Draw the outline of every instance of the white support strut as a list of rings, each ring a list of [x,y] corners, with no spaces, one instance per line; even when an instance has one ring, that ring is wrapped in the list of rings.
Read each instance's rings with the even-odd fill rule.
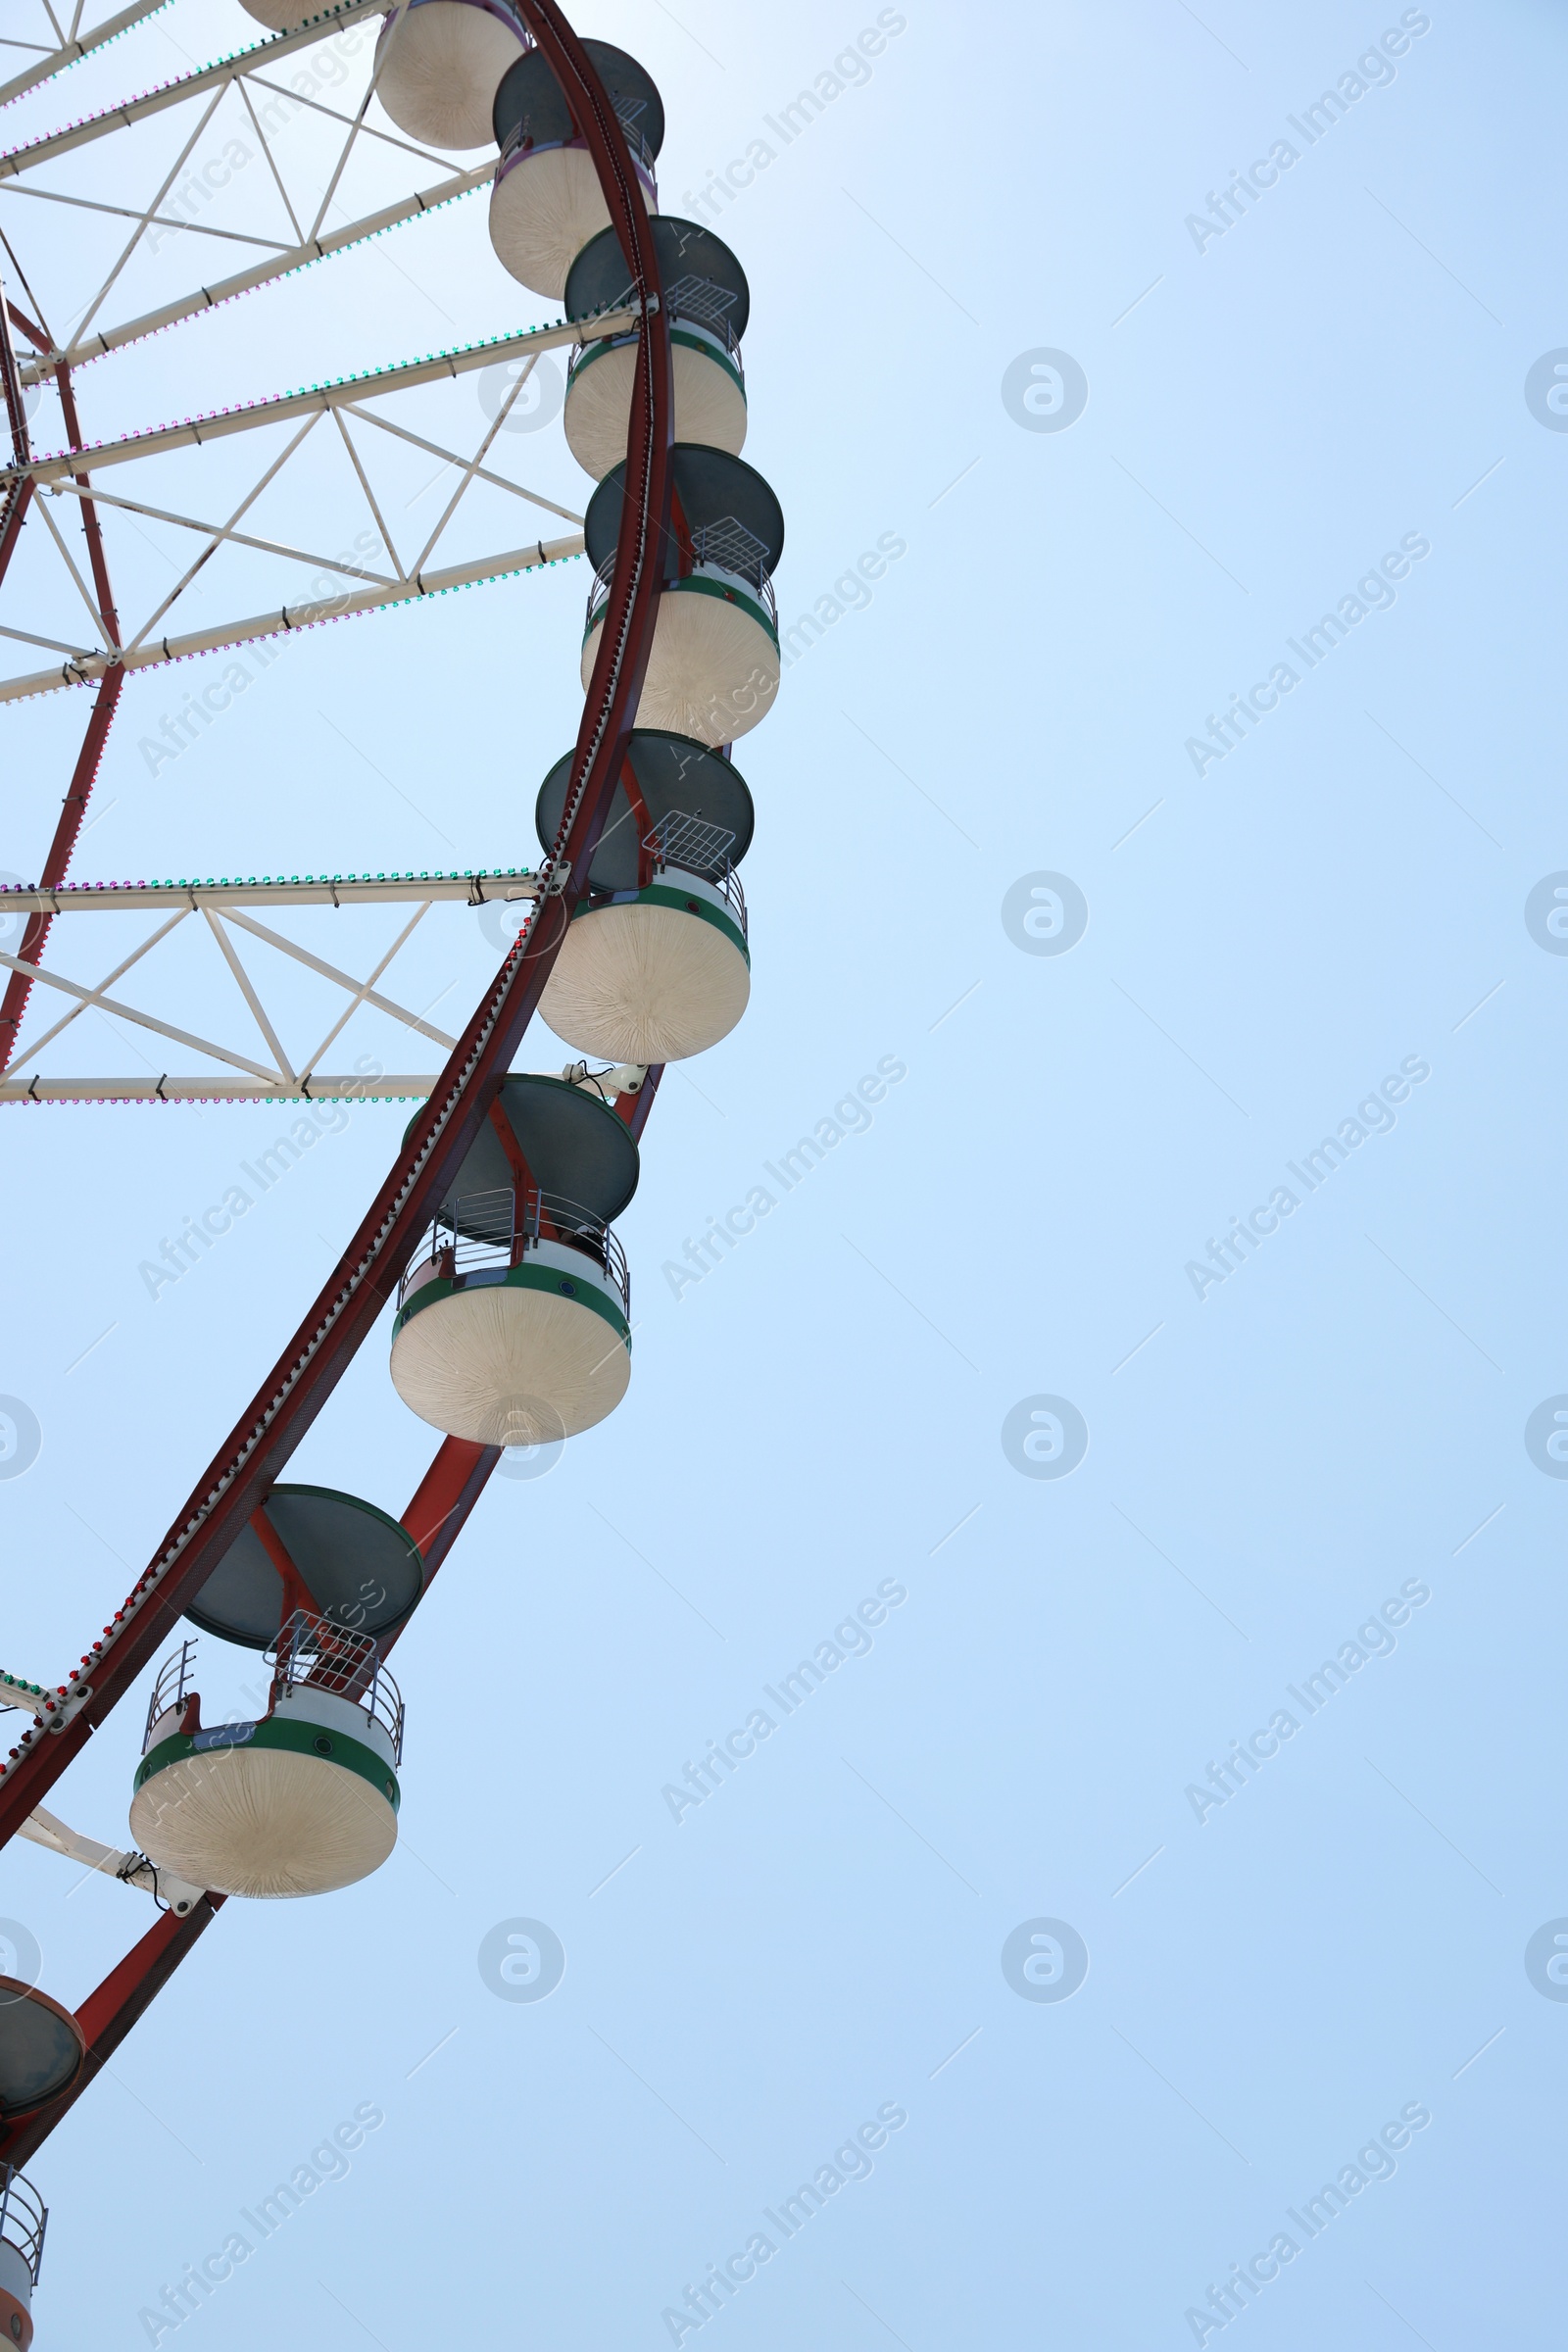
[[[291,1086],[279,1081],[248,1080],[209,1074],[190,1077],[90,1077],[56,1079],[9,1077],[0,1081],[0,1103],[99,1102],[285,1102],[293,1101],[366,1102],[423,1101],[438,1083],[439,1073],[416,1074],[378,1072],[372,1076],[310,1074]],[[638,1092],[647,1070],[634,1064],[594,1072],[578,1062],[559,1073],[567,1083],[605,1099]]]
[[[196,446],[273,423],[325,413],[384,394],[426,385],[530,353],[631,332],[637,325],[636,313],[622,309],[592,318],[522,330],[445,350],[420,360],[355,374],[243,406],[215,412],[74,451],[51,452],[0,469],[0,485],[26,477],[41,485],[178,448]]]
[[[579,557],[585,549],[581,532],[425,573],[412,580],[314,601],[176,636],[164,636],[119,654],[97,648],[47,670],[0,680],[0,705],[101,679],[112,665],[131,671],[157,667],[208,653],[492,581]]]
[[[0,152],[0,177],[13,176],[158,112],[318,42],[367,16],[388,13],[392,0],[339,0],[339,5],[305,19],[300,24],[267,40],[257,42],[130,100],[12,150]]]
[[[0,918],[12,911],[57,914],[133,909],[225,909],[242,906],[464,902],[473,906],[537,898],[538,878],[525,868],[427,874],[390,874],[251,879],[93,884],[0,888]]]
[[[161,1869],[138,1851],[112,1848],[78,1833],[40,1806],[21,1826],[21,1836],[83,1866],[90,1872],[99,1872],[151,1894],[169,1904],[177,1916],[184,1917],[206,1890]]]
[[[0,107],[50,78],[169,4],[169,0],[134,0],[132,4],[43,58],[40,63],[0,85]]]
[[[318,262],[328,259],[390,228],[457,200],[492,177],[495,166],[486,163],[332,231],[281,252],[274,257],[118,325],[73,342],[68,350],[19,359],[19,378],[25,387],[53,375],[62,364],[77,368]]]

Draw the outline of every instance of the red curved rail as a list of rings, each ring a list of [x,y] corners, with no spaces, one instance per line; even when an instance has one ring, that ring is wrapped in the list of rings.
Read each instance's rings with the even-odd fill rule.
[[[10,1838],[146,1666],[237,1533],[261,1504],[373,1327],[480,1127],[514,1059],[578,903],[626,754],[653,639],[669,505],[673,400],[668,327],[649,216],[616,115],[591,62],[555,0],[514,0],[561,84],[586,139],[644,318],[636,364],[624,497],[612,596],[585,702],[562,824],[544,868],[535,913],[468,1023],[401,1153],[337,1265],[271,1372],[207,1469],[146,1571],[64,1690],[58,1729],[33,1726],[0,1768],[0,1845]],[[211,1897],[181,1923],[166,1915],[133,1949],[82,2009],[95,2061],[64,2099],[0,2135],[0,2155],[13,2161],[38,2147],[212,1919],[220,1898]],[[444,1559],[499,1457],[497,1450],[447,1440],[404,1518],[419,1530],[429,1572]],[[634,1132],[645,1123],[659,1075],[653,1071],[630,1109]]]

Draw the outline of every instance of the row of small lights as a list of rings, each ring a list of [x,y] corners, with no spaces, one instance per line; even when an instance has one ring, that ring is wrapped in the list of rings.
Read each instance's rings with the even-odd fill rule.
[[[409,872],[288,876],[262,876],[263,885],[312,883],[324,884],[412,880],[465,880],[490,878],[531,878],[532,868],[465,869]],[[256,886],[257,877],[205,879],[182,877],[159,882],[64,883],[46,887],[62,892],[114,892],[122,889]],[[17,892],[33,893],[46,886],[20,883],[0,885],[0,896]]]
[[[505,572],[487,573],[478,581],[460,582],[437,590],[416,589],[414,594],[363,612],[331,613],[308,622],[289,622],[287,608],[282,608],[283,627],[248,637],[225,641],[235,647],[254,644],[276,634],[295,634],[346,620],[367,618],[513,578],[518,578],[535,568],[550,568],[583,560],[582,552],[568,556],[546,559],[543,564],[534,562]],[[63,665],[60,685],[38,690],[40,697],[91,683],[90,675],[74,662]],[[170,654],[165,662],[139,664],[137,670],[151,670],[204,659],[207,652],[224,649],[206,648],[175,656]],[[82,658],[103,659],[106,670],[120,665],[101,654]]]
[[[60,128],[74,129],[108,119],[122,112],[126,106],[138,104],[161,94],[190,76],[175,76],[134,96],[117,106],[104,109],[95,114],[74,120]],[[198,72],[211,72],[243,58],[255,56],[270,51],[284,34],[278,34],[268,39],[249,44],[233,52],[225,53]],[[99,49],[112,45],[113,41],[124,38],[128,33],[139,29],[147,20],[138,20],[137,24],[126,27],[104,42],[96,43],[81,56],[73,59],[57,71],[63,73],[85,61],[86,55],[96,55]],[[297,31],[310,23],[338,19],[342,12],[338,9],[327,9],[302,19],[301,25],[286,29]],[[13,157],[26,153],[30,146],[41,142],[28,141],[17,149],[0,151],[0,164],[8,161]],[[18,93],[19,98],[31,93]],[[57,132],[44,135],[56,136]],[[162,13],[161,9],[152,13]]]
[[[219,1499],[236,1473],[232,1464],[222,1475],[200,1510],[187,1521],[174,1541],[137,1583],[101,1637],[83,1656],[70,1686],[57,1686],[57,1697],[44,1699],[44,1713],[58,1715],[61,1701],[89,1695],[90,1688],[81,1672],[105,1652],[130,1618],[137,1614],[146,1597],[163,1584],[186,1538],[195,1532],[210,1502]],[[285,1378],[285,1390],[313,1353],[326,1331],[327,1321],[318,1325],[302,1355],[295,1360]],[[263,1436],[281,1398],[275,1395],[241,1450],[241,1462]],[[0,1779],[5,1776],[39,1735],[37,1725],[24,1734],[8,1762],[0,1763]],[[526,932],[514,944],[510,961],[514,961],[522,952]],[[334,1300],[334,1306],[343,1305],[350,1294],[352,1284]]]
[[[100,439],[81,445],[80,449],[68,448],[35,454],[30,464],[45,465],[108,447],[128,448],[168,430],[194,429],[202,422],[266,409],[289,400],[317,394],[327,389],[368,382],[373,376],[394,374],[416,368],[489,349],[514,341],[518,334],[544,332],[572,323],[563,318],[544,326],[532,325],[378,368],[354,372],[291,390],[172,420],[107,443]],[[4,469],[9,472],[25,471],[24,467]]]
[[[122,350],[132,349],[142,342],[172,331],[197,318],[205,318],[272,284],[338,258],[357,249],[360,244],[390,234],[410,219],[430,216],[453,205],[477,192],[477,188],[469,188],[433,205],[423,205],[420,213],[393,222],[323,254],[317,254],[254,287],[242,288],[216,301],[210,299],[204,308],[147,329],[141,334],[95,352],[83,353],[71,363],[74,369],[89,366]],[[65,353],[57,351],[44,356],[57,363],[65,359]],[[173,0],[165,0],[165,5],[172,5]]]
[[[89,1652],[84,1653],[80,1662],[82,1668],[88,1667],[94,1658],[103,1652],[106,1642],[113,1638],[115,1628],[122,1623],[148,1590],[161,1580],[157,1573],[151,1573],[137,1585],[125,1607],[116,1612],[113,1622],[103,1629],[103,1639],[93,1643]],[[184,881],[148,885],[144,883],[139,885],[59,885],[63,889],[116,889],[122,887],[190,887],[240,886],[227,884],[226,879],[215,885],[210,877],[206,885],[192,884]],[[497,336],[426,356],[426,361],[456,356],[460,352],[466,352],[490,347],[497,343],[512,340],[513,336]],[[71,1686],[57,1686],[57,1698],[45,1698],[44,1710],[47,1715],[57,1712],[59,1701],[83,1690],[84,1687],[79,1671]],[[416,876],[412,873],[388,877],[384,874],[377,874],[373,879],[464,879],[468,877],[460,871],[449,874],[437,874],[434,878],[425,872]],[[227,55],[215,62],[220,65],[231,62],[235,59],[269,49],[273,45],[270,42],[261,42]],[[23,1683],[0,1670],[0,1683],[14,1687],[24,1688],[39,1696],[43,1695],[41,1687]],[[24,1748],[35,1738],[35,1733],[30,1731],[24,1734],[20,1744],[10,1750],[10,1760],[15,1762],[22,1754]],[[102,110],[101,115],[80,119],[66,127],[79,127],[88,122],[102,120],[122,110],[113,108]],[[191,424],[209,419],[213,416],[231,415],[239,412],[233,409],[225,409],[216,412],[205,413],[194,418],[186,418],[184,423]],[[479,876],[492,875],[499,877],[513,873],[515,869],[477,869]],[[351,875],[345,876],[319,877],[323,881],[372,879],[369,875],[362,876]],[[332,379],[335,384],[365,380],[361,374]],[[24,153],[24,149],[0,152],[0,162],[7,160],[10,155]],[[14,888],[24,889],[29,887],[24,885],[2,885],[0,892],[8,892]],[[158,90],[175,86],[171,82],[156,86],[155,92],[141,94],[145,96],[157,94]],[[0,1762],[0,1778],[10,1770],[10,1762]],[[319,12],[320,17],[336,17],[339,12],[335,10]],[[249,410],[269,404],[251,402],[242,405]],[[67,456],[78,453],[69,451],[49,453],[54,456]],[[315,391],[326,388],[321,385],[314,385],[303,389]],[[423,1098],[398,1097],[397,1101],[422,1100]],[[554,559],[548,567],[554,567],[556,561],[571,561],[576,559]],[[274,397],[286,398],[300,396],[294,393]],[[104,446],[101,441],[90,445],[98,449]],[[416,362],[399,364],[404,366],[426,364]],[[307,23],[318,21],[315,18],[308,18],[302,21]],[[364,615],[338,615],[337,617],[363,617]],[[307,875],[304,879],[308,882],[318,878]],[[301,878],[296,876],[288,878],[297,883]],[[383,370],[370,370],[366,373],[377,373]],[[532,869],[520,869],[526,875]],[[422,601],[421,598],[402,601]],[[270,881],[270,877],[264,877],[264,881]],[[251,1101],[256,1098],[237,1099]],[[144,436],[132,436],[133,440]],[[542,331],[536,328],[527,331]],[[463,585],[472,585],[476,583],[465,583]],[[72,63],[81,62],[74,59]],[[451,593],[444,590],[442,594]]]
[[[57,1686],[55,1696],[47,1696],[44,1688],[0,1671],[0,1686],[24,1690],[41,1699],[43,1703],[38,1726],[23,1734],[20,1743],[9,1751],[11,1761],[17,1760],[36,1735],[38,1729],[49,1728],[42,1719],[59,1713],[62,1700],[85,1690],[83,1680],[79,1670],[70,1686]],[[93,1657],[103,1652],[106,1641],[100,1640],[82,1656],[81,1667],[88,1668]],[[10,1770],[10,1762],[2,1762],[0,1766],[0,1777]],[[116,1612],[116,1624],[122,1620],[125,1611]],[[105,1640],[113,1633],[112,1625],[104,1628]]]

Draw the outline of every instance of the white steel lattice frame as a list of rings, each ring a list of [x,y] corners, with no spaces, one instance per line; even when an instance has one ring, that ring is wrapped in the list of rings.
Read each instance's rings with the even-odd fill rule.
[[[459,891],[442,883],[399,886],[416,910],[373,970],[363,981],[257,921],[244,906],[303,903],[295,885],[251,885],[240,895],[182,889],[179,905],[111,971],[89,985],[53,972],[41,958],[54,916],[85,905],[129,906],[134,893],[81,895],[61,889],[123,678],[134,672],[567,562],[582,552],[581,516],[486,462],[541,353],[634,327],[631,310],[524,329],[102,441],[88,441],[76,424],[79,372],[141,341],[394,230],[466,195],[491,177],[492,161],[466,170],[367,119],[376,74],[350,114],[269,78],[279,63],[356,24],[399,13],[409,0],[339,0],[297,24],[81,121],[0,153],[0,360],[13,451],[0,472],[0,587],[27,520],[70,583],[81,634],[41,634],[13,612],[0,618],[0,644],[56,656],[50,666],[0,676],[0,704],[76,688],[97,688],[87,737],[39,891],[6,893],[4,905],[28,916],[18,954],[0,953],[7,983],[0,1022],[0,1101],[193,1099],[366,1092],[366,1081],[320,1071],[320,1058],[361,1004],[385,1013],[447,1052],[453,1041],[375,985],[432,904]],[[197,142],[230,92],[243,104],[291,224],[293,243],[169,218],[163,207]],[[252,507],[288,469],[326,417],[372,521],[385,565],[325,554],[243,527]],[[69,332],[57,336],[22,270],[15,197],[127,220],[129,235]],[[208,1018],[183,1026],[111,992],[127,972],[199,911],[261,1038],[210,1038]],[[184,107],[194,124],[140,209],[28,184],[28,174],[152,116]],[[265,246],[265,259],[110,325],[99,322],[127,263],[158,225]],[[102,1011],[223,1065],[206,1074],[119,1079],[46,1077],[36,1058],[88,1009]],[[224,547],[339,576],[342,591],[193,627],[170,628],[181,600]],[[347,992],[347,1007],[314,1052],[292,1058],[233,936],[243,930]],[[148,462],[278,425],[292,429],[215,514],[189,512],[189,497],[144,494]],[[505,363],[514,373],[477,446],[466,452],[380,412],[395,396]],[[453,486],[417,550],[398,549],[363,456],[377,435],[439,460]],[[191,534],[196,547],[173,583],[132,620],[120,614],[111,587],[108,539],[122,516]],[[553,536],[432,568],[432,559],[476,482],[555,521]],[[324,190],[306,203],[293,198],[266,129],[267,101],[280,96],[344,128]],[[446,170],[446,176],[341,224],[325,224],[351,155],[363,139]],[[0,87],[0,108],[171,3],[149,0],[83,28],[84,0],[67,17],[40,0],[60,43]],[[32,448],[25,396],[50,381],[59,392],[70,444],[52,453]],[[531,895],[521,874],[463,878],[466,903]],[[90,559],[85,575],[56,518],[62,499],[79,515]],[[376,1082],[376,1093],[423,1093],[429,1078],[408,1075]],[[136,463],[136,496],[106,486],[106,474]],[[43,991],[56,1002],[22,1034],[23,1012]],[[348,903],[354,886],[336,886],[332,903]]]
[[[27,1039],[13,1058],[14,1075],[0,1080],[0,1102],[60,1101],[361,1100],[424,1096],[433,1084],[433,1074],[334,1074],[320,1070],[322,1058],[363,1004],[450,1053],[454,1039],[377,986],[431,907],[441,904],[516,906],[519,913],[538,897],[539,881],[528,870],[207,883],[122,884],[105,888],[0,890],[0,912],[59,915],[136,912],[162,915],[164,919],[91,987],[0,950],[0,966],[70,1000],[69,1008]],[[193,915],[204,921],[272,1058],[260,1061],[233,1041],[222,1043],[189,1032],[109,991]],[[224,1072],[134,1077],[51,1078],[30,1067],[56,1038],[88,1010],[101,1010],[222,1064]],[[412,913],[363,980],[256,918],[252,908],[329,908],[372,905],[410,906]],[[314,1051],[292,1059],[279,1038],[284,1015],[269,1013],[257,969],[243,960],[232,934],[237,928],[344,993],[348,999]]]

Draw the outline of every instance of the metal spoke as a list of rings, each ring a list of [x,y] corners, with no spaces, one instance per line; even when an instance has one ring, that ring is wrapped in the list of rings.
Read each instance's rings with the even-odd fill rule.
[[[313,262],[342,253],[361,241],[449,203],[489,181],[494,166],[483,165],[367,216],[310,243],[291,247],[194,222],[181,224],[197,232],[264,246],[282,258],[251,267],[113,328],[96,332],[87,342],[74,344],[63,356],[71,366],[98,357],[275,280]],[[26,384],[52,373],[60,354],[23,363],[22,379]],[[91,206],[98,209],[133,217],[125,207]],[[56,201],[83,204],[86,200],[55,196]],[[21,188],[20,193],[49,195],[54,192]]]
[[[78,37],[83,0],[77,0],[70,37],[64,48],[42,51],[44,63],[27,71],[0,87],[0,106],[5,104],[35,86],[168,4],[166,0],[134,0],[134,4],[94,27],[85,37]],[[37,45],[24,42],[7,44],[31,49]]]
[[[203,914],[226,960],[274,1057],[279,1075],[292,1082],[297,1076],[241,962],[220,915],[212,907],[204,907]]]
[[[581,533],[484,557],[385,587],[366,588],[240,618],[114,652],[96,652],[44,671],[0,679],[0,703],[24,699],[101,678],[110,665],[135,671],[313,626],[319,622],[364,614],[570,560],[584,553]]]
[[[82,650],[78,647],[20,630],[10,626],[0,625],[0,636],[42,648],[59,652],[77,660],[83,658]]]
[[[311,239],[318,235],[356,142],[379,74],[379,67],[367,89],[322,196],[309,232]]]
[[[429,909],[429,901],[416,907],[414,914],[363,985],[356,990],[352,1001],[313,1054],[306,1060],[301,1074],[308,1077],[315,1069],[325,1052],[367,999],[368,993]]]
[[[40,199],[107,215],[142,221],[144,225],[161,225],[179,231],[189,231],[285,253],[295,250],[280,241],[172,219],[155,213],[144,215],[134,209],[70,196],[61,192],[18,185],[9,190],[11,194]]]
[[[32,290],[12,246],[4,231],[0,228],[0,245],[16,270],[19,281],[32,306],[34,317],[34,323],[42,333],[49,334],[44,312]],[[24,374],[23,381],[31,381],[30,376]]]
[[[0,951],[0,963],[10,970],[85,1001],[99,1009],[118,1016],[264,1080],[272,1080],[278,1073],[244,1056],[235,1054],[122,1004]]]
[[[26,1056],[32,1058],[85,1011],[98,1005],[105,992],[185,918],[189,908],[181,908],[145,940],[59,1021],[41,1037],[28,1043]]]
[[[184,167],[194,147],[221,102],[226,84],[216,91],[211,102],[201,115],[191,134],[151,203],[140,217],[130,239],[101,287],[72,330],[77,338],[83,333],[133,254],[152,217]]]
[[[114,465],[134,462],[172,449],[197,446],[303,416],[319,416],[339,407],[396,433],[401,429],[358,407],[358,403],[461,376],[525,354],[624,333],[637,324],[635,312],[623,311],[544,328],[530,328],[457,347],[338,381],[323,382],[241,408],[208,413],[93,446],[89,463],[95,472]],[[0,482],[25,474],[41,485],[84,469],[80,453],[59,450],[0,468]],[[500,475],[482,476],[574,522],[582,517]],[[405,438],[460,466],[465,461],[439,446],[405,433]]]
[[[365,1001],[451,1052],[457,1041],[411,1011],[374,992],[369,982],[362,984],[338,968],[314,956],[296,944],[235,909],[227,909],[228,919],[337,985],[361,996]]]
[[[97,627],[105,649],[110,644],[111,635],[43,499],[34,499],[33,510],[45,523]]]
[[[313,14],[303,24],[250,44],[180,78],[38,138],[0,157],[0,176],[14,176],[47,159],[90,143],[125,125],[183,103],[217,84],[223,86],[261,62],[270,63],[325,39],[351,24],[383,10],[386,0],[338,0],[338,5]],[[0,90],[0,103],[46,76],[47,69],[35,69],[28,76]],[[150,0],[150,5],[127,10],[118,24],[121,30],[166,1]],[[111,26],[105,24],[91,37],[91,46],[112,37]],[[313,104],[292,90],[282,91],[294,104]],[[63,66],[74,61],[68,55],[60,59]]]
[[[461,470],[466,462],[448,449],[371,413],[350,400],[342,404],[351,416],[444,460]],[[509,491],[526,501],[556,514],[563,519],[581,525],[584,517],[560,505],[477,465],[473,469],[476,477],[492,485]]]
[[[353,577],[388,586],[394,584],[386,573],[353,565],[342,559],[317,555],[303,549],[256,537],[225,526],[204,521],[96,489],[82,490],[77,484],[67,482],[58,487],[98,505],[106,505],[249,548],[337,571]],[[397,578],[407,577],[400,571]]]
[[[499,407],[496,416],[472,461],[462,469],[458,484],[447,506],[415,563],[416,572],[422,569],[494,441],[504,426],[514,405],[537,365],[538,354],[530,353]]]
[[[346,905],[419,904],[508,905],[536,899],[540,886],[538,876],[530,869],[478,869],[464,872],[319,877],[313,880],[154,883],[14,887],[0,894],[0,910],[65,914],[114,912],[134,909],[190,911],[211,906],[225,917],[237,906],[301,906],[338,908]]]
[[[360,1073],[303,1077],[291,1085],[272,1076],[173,1076],[167,1073],[146,1079],[97,1076],[20,1079],[11,1075],[0,1080],[0,1103],[64,1102],[280,1102],[289,1100],[361,1102],[427,1098],[437,1083],[437,1074],[381,1073],[372,1080]]]
[[[222,538],[255,502],[318,422],[319,416],[312,415],[236,510],[220,536],[216,535],[175,586],[152,613],[127,650],[134,650],[142,644],[158,621],[183,592],[222,542]]]
[[[318,100],[271,82],[259,73],[251,73],[246,75],[260,87],[288,98],[292,104],[305,107],[346,126],[352,126],[353,119]],[[417,157],[422,161],[438,165],[450,163],[450,157],[430,148],[366,124],[364,130],[366,135]]]
[[[378,528],[382,543],[391,559],[399,580],[406,581],[408,576],[397,551],[390,531],[371,489],[358,452],[352,440],[342,411],[333,410],[333,418],[365,494],[369,509]]]
[[[304,234],[259,117],[252,101],[246,77],[241,75],[236,84],[243,103],[252,122],[297,240],[304,242]]]

